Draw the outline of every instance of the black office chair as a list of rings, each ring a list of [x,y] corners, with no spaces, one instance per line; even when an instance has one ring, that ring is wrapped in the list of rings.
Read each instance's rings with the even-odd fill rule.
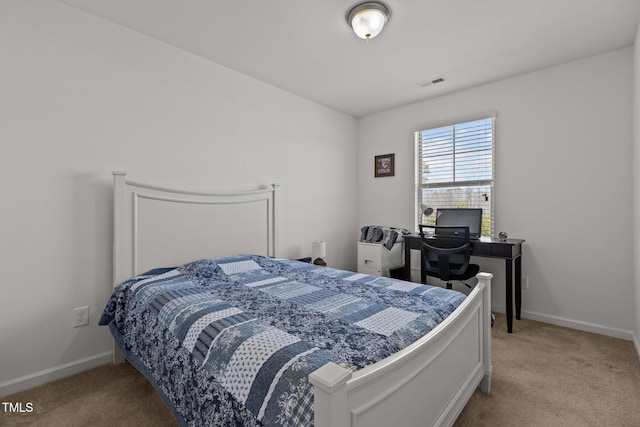
[[[475,264],[470,264],[471,246],[468,226],[435,226],[419,225],[421,240],[421,282],[426,285],[426,276],[436,277],[446,282],[446,289],[452,289],[451,281],[456,280],[471,288],[471,286],[463,281],[475,277],[481,268]],[[425,234],[425,229],[432,229],[432,233]]]

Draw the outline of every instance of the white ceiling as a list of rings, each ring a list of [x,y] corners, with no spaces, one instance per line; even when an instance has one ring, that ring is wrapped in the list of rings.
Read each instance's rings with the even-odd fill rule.
[[[640,17],[640,0],[384,0],[391,10],[391,18],[380,36],[367,42],[356,37],[346,23],[346,14],[359,0],[61,0],[65,3],[206,58],[237,71],[348,114],[358,117],[402,105],[633,44]],[[445,83],[423,87],[418,84],[445,75]]]

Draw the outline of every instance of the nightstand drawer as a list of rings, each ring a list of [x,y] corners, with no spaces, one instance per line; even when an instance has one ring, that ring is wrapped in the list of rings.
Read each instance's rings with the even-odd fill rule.
[[[358,273],[372,275],[376,276],[380,276],[382,272],[379,268],[375,268],[363,267],[362,265],[358,265]]]
[[[380,244],[362,242],[358,242],[357,265],[358,272],[372,275],[389,276],[389,267],[402,264],[402,243],[396,243],[391,250]]]
[[[359,243],[358,248],[358,256],[357,265],[363,267],[380,269],[382,265],[382,258],[381,245],[373,244],[365,244]]]

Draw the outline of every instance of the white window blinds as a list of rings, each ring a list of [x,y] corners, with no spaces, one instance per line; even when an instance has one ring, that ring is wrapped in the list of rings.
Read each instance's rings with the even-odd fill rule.
[[[494,236],[494,203],[493,196],[494,174],[494,153],[495,149],[494,134],[494,116],[484,119],[465,122],[415,132],[416,160],[416,188],[417,192],[416,205],[416,224],[423,223],[433,225],[435,221],[435,214],[423,218],[420,206],[423,204],[434,209],[441,208],[483,208],[482,236]]]

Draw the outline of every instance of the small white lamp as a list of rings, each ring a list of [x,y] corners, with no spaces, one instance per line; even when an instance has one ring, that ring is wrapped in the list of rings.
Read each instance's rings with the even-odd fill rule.
[[[326,266],[326,262],[323,260],[326,256],[326,241],[313,241],[312,244],[312,254],[313,264],[317,265]]]

